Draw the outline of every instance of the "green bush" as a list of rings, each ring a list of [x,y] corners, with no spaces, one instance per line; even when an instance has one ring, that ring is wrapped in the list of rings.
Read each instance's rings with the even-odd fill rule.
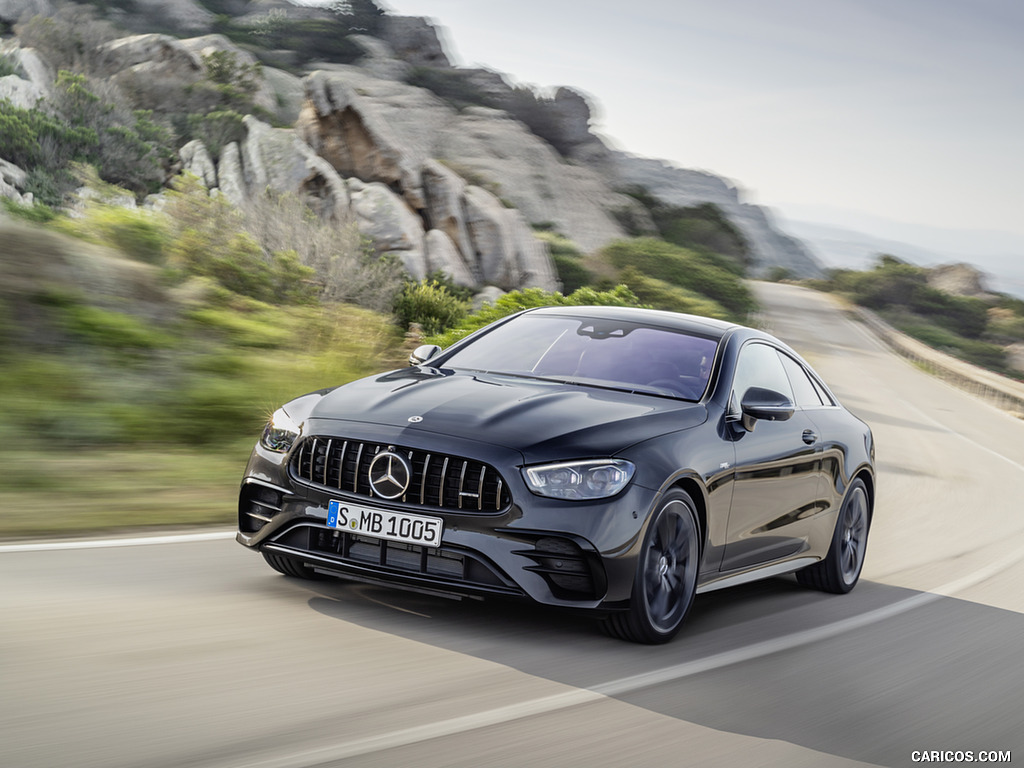
[[[14,75],[18,73],[18,69],[11,57],[4,55],[0,55],[0,77],[4,77],[10,75]]]
[[[720,319],[729,319],[730,314],[722,305],[715,301],[692,291],[646,275],[633,268],[627,268],[620,273],[620,280],[634,292],[640,301],[653,308]]]
[[[162,217],[149,211],[125,208],[114,205],[88,203],[78,218],[61,218],[56,223],[57,229],[96,243],[113,246],[132,259],[152,264],[163,264],[165,259],[164,250],[168,243],[168,235],[165,221]]]
[[[16,218],[33,223],[40,224],[49,223],[57,217],[57,213],[50,207],[44,203],[22,204],[10,198],[0,198],[0,205],[7,213]]]
[[[434,280],[425,280],[407,284],[396,298],[394,312],[399,323],[404,328],[408,328],[411,323],[418,323],[425,334],[431,335],[440,333],[457,324],[466,314],[467,304],[453,295],[442,285]]]
[[[579,258],[556,253],[552,253],[552,258],[558,277],[562,285],[562,290],[567,293],[571,293],[585,286],[591,285],[594,279],[593,274],[580,262]]]
[[[119,352],[144,351],[171,347],[175,344],[174,337],[162,331],[143,320],[125,313],[112,311],[82,303],[75,303],[63,308],[64,320],[67,330],[73,335],[92,345]]]
[[[173,190],[167,192],[168,201],[166,209],[169,233],[169,240],[165,248],[168,264],[182,277],[192,275],[209,277],[230,291],[265,302],[297,304],[313,301],[319,292],[314,269],[301,263],[295,251],[286,249],[271,251],[264,247],[254,235],[245,230],[243,214],[235,209],[221,196],[210,197],[195,177],[178,179]]]
[[[603,249],[601,255],[619,269],[634,268],[640,272],[713,299],[727,309],[735,319],[742,319],[755,308],[754,299],[738,275],[720,267],[696,252],[653,238],[636,238],[631,240],[614,242]]]
[[[606,291],[600,291],[587,287],[576,290],[567,296],[558,292],[550,293],[538,288],[532,288],[511,292],[499,297],[495,303],[486,305],[478,311],[471,314],[457,327],[442,334],[437,334],[427,338],[425,342],[447,347],[473,332],[505,316],[533,307],[577,305],[626,306],[641,306],[639,299],[623,284]]]

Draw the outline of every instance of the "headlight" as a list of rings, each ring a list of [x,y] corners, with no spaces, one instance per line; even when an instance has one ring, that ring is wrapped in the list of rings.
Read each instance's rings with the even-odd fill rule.
[[[261,446],[271,451],[284,453],[290,450],[299,435],[299,428],[283,409],[277,409],[265,427],[259,442]]]
[[[589,500],[609,497],[618,493],[627,485],[634,473],[635,467],[631,462],[620,459],[604,459],[561,463],[523,468],[523,476],[531,491],[538,495],[571,500]]]

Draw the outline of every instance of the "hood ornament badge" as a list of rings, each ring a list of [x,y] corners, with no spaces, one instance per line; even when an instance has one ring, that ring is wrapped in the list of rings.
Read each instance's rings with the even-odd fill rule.
[[[418,416],[413,416],[408,418],[408,422],[411,423],[419,423],[423,421],[423,417],[416,415]]]

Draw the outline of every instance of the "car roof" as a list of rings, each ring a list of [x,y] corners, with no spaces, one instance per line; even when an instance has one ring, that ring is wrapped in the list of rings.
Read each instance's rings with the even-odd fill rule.
[[[630,307],[606,306],[553,306],[529,309],[522,313],[606,319],[654,326],[693,333],[714,338],[722,338],[728,331],[743,327],[736,324],[711,318],[668,311]]]

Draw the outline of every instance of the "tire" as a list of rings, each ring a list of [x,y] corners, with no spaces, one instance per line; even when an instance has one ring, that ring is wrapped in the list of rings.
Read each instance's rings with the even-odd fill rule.
[[[309,580],[316,580],[320,576],[311,568],[294,559],[264,551],[260,552],[269,566],[285,576]]]
[[[666,493],[649,523],[638,561],[629,610],[608,616],[604,621],[604,630],[614,637],[632,642],[650,644],[666,643],[676,635],[690,609],[695,595],[700,553],[700,533],[694,504],[690,496],[682,490],[675,489]]]
[[[834,594],[844,594],[850,592],[858,582],[864,561],[871,516],[869,496],[864,482],[857,478],[850,485],[838,516],[829,551],[825,559],[795,573],[797,580],[803,586]]]

